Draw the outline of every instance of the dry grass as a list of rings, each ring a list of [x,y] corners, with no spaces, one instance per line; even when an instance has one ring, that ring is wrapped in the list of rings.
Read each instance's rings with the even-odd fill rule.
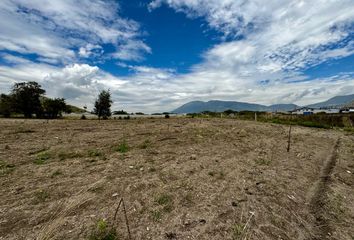
[[[39,120],[0,120],[0,197],[0,239],[85,239],[99,235],[98,223],[104,221],[107,225],[106,230],[111,230],[111,225],[122,240],[128,237],[122,214],[113,223],[113,215],[120,198],[124,198],[133,239],[280,239],[309,239],[316,235],[315,220],[308,206],[313,187],[319,178],[321,167],[331,153],[336,139],[341,136],[342,141],[331,187],[328,206],[332,211],[329,219],[337,219],[338,223],[330,221],[338,239],[350,239],[352,220],[353,183],[352,176],[348,172],[354,172],[353,157],[353,136],[340,131],[294,127],[290,153],[286,152],[288,128],[279,124],[258,123],[225,119],[144,119],[124,121],[56,120],[45,123]]]

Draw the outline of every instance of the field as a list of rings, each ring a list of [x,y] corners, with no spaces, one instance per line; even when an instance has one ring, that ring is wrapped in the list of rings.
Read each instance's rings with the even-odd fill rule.
[[[343,131],[292,126],[290,153],[286,151],[289,127],[285,125],[228,119],[213,119],[171,118],[161,119],[110,120],[105,121],[87,120],[42,120],[0,119],[0,240],[25,239],[129,239],[128,226],[132,239],[211,239],[215,240],[228,239],[354,239],[354,135]],[[125,213],[122,205],[114,218],[120,198],[124,199]]]

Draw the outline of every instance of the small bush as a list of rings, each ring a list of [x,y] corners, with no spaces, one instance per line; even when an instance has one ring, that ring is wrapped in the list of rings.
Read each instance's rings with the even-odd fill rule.
[[[82,120],[86,120],[87,119],[85,115],[83,113],[80,118]]]
[[[166,119],[169,119],[170,117],[169,113],[168,115],[167,113],[165,116]]]
[[[106,222],[107,221],[102,219],[98,221],[96,225],[96,229],[93,231],[89,237],[89,240],[118,240],[118,236],[117,231]]]

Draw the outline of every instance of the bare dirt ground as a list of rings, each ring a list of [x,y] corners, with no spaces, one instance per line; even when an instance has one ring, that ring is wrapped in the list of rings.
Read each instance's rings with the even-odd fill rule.
[[[113,219],[119,200],[124,199],[132,239],[316,239],[354,239],[354,136],[339,131],[294,127],[290,152],[286,152],[288,127],[281,125],[224,119],[173,119],[143,119],[124,121],[66,120],[55,120],[47,122],[42,120],[0,119],[0,239],[90,239],[101,218],[110,226],[115,225],[121,239],[129,239],[123,212],[119,211],[115,222]]]

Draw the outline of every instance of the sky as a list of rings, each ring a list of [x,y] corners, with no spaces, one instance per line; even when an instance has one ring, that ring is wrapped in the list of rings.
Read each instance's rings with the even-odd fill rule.
[[[226,100],[265,104],[292,103],[304,105],[322,101],[334,96],[354,94],[354,0],[267,0],[266,5],[264,0],[73,0],[0,0],[0,93],[8,93],[15,82],[36,81],[46,90],[48,97],[64,97],[68,103],[81,107],[86,106],[91,109],[100,90],[110,90],[114,102],[112,109],[148,113],[170,111],[190,101]]]

